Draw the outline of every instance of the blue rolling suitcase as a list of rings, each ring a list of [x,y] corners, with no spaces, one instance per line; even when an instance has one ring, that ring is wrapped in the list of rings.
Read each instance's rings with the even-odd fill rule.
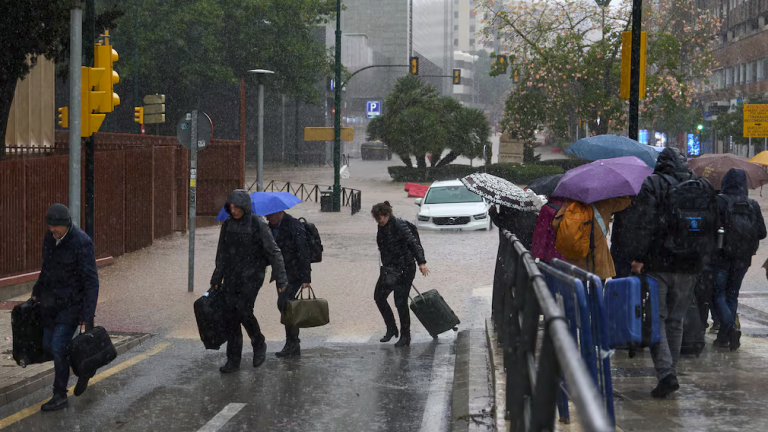
[[[630,356],[634,356],[637,347],[647,347],[659,343],[661,338],[660,323],[658,285],[657,281],[645,275],[611,280],[605,284],[604,296],[609,342],[610,347],[628,346],[630,350]]]

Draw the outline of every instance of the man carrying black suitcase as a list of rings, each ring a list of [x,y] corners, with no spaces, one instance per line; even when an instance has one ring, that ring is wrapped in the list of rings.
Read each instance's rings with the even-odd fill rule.
[[[68,208],[61,204],[54,204],[49,209],[46,216],[48,231],[44,237],[42,269],[33,290],[32,299],[41,303],[41,316],[43,324],[43,348],[53,355],[55,375],[53,387],[53,398],[40,408],[44,411],[53,411],[63,409],[68,405],[67,388],[70,371],[70,360],[68,356],[68,345],[79,325],[85,326],[86,330],[93,328],[93,323],[98,296],[99,286],[93,243],[89,236],[72,223]],[[80,376],[74,391],[75,396],[81,395],[86,389],[90,376]]]
[[[278,291],[285,289],[288,283],[281,251],[278,247],[267,224],[252,212],[250,195],[244,190],[238,189],[231,193],[225,205],[225,209],[230,215],[222,225],[216,257],[216,267],[211,279],[211,286],[224,292],[228,309],[228,314],[233,319],[228,323],[227,362],[219,371],[223,373],[230,373],[239,370],[243,339],[241,325],[245,328],[250,338],[254,353],[252,366],[259,367],[266,359],[266,343],[258,322],[253,313],[255,300],[264,280],[267,261],[271,264],[273,275],[277,282]]]

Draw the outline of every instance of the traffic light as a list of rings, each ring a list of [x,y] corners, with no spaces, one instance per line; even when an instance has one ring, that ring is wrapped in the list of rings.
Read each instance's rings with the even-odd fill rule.
[[[134,122],[141,124],[144,124],[144,108],[142,107],[135,107],[134,120]]]
[[[81,137],[89,137],[94,133],[98,131],[102,123],[105,118],[105,114],[95,114],[94,111],[98,111],[99,106],[103,99],[106,92],[94,88],[100,81],[104,73],[104,69],[87,67],[82,67],[81,109]]]
[[[60,127],[65,129],[68,128],[68,122],[69,118],[68,113],[68,107],[60,107],[62,108],[58,108],[58,124]]]
[[[114,62],[119,60],[118,53],[113,49],[109,42],[109,33],[107,31],[102,44],[101,42],[94,47],[94,64],[96,68],[104,69],[104,73],[96,86],[96,89],[104,92],[104,96],[98,107],[96,107],[96,111],[103,113],[113,112],[115,106],[120,104],[120,97],[114,91],[114,84],[119,83],[119,76],[114,70]]]
[[[497,56],[499,68],[499,74],[506,74],[507,72],[507,55],[500,55],[498,56]]]
[[[417,57],[410,57],[410,73],[413,75],[418,75],[419,73],[419,58]]]
[[[460,85],[461,83],[461,70],[459,69],[453,69],[453,85]]]
[[[704,127],[703,124],[698,124],[697,129],[699,132],[703,130]]]

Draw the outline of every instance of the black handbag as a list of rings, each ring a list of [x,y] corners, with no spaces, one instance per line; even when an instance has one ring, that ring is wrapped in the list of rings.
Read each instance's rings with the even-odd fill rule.
[[[381,266],[380,269],[380,282],[385,286],[393,288],[400,284],[403,279],[404,271],[395,267]]]

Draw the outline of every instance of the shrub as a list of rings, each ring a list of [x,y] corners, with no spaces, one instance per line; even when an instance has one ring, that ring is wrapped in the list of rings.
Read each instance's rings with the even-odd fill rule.
[[[398,166],[388,167],[389,175],[397,182],[427,182],[460,179],[476,172],[484,172],[484,166],[472,167],[465,165],[450,165],[435,169],[421,169],[414,167]],[[558,166],[546,164],[525,164],[503,163],[490,165],[487,170],[488,173],[520,185],[524,185],[539,177],[563,173],[564,169]]]
[[[539,161],[535,163],[538,165],[557,166],[562,168],[565,172],[566,171],[591,162],[591,161],[575,157],[571,157],[567,159],[555,159],[553,160]]]

